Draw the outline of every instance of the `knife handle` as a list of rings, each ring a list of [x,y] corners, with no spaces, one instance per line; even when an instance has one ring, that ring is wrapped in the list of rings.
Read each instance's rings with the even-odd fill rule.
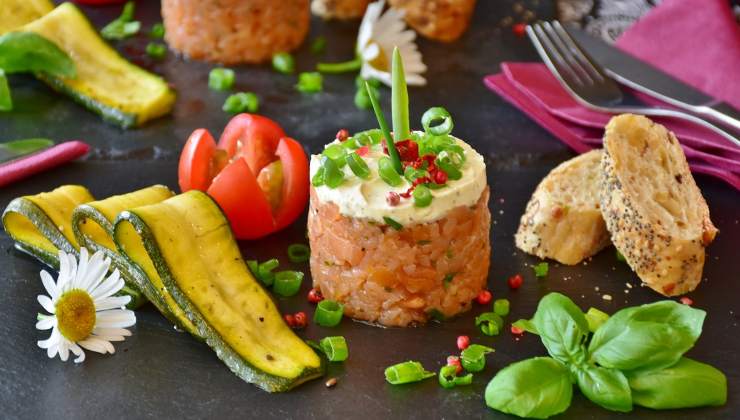
[[[716,121],[734,129],[740,133],[740,112],[736,111],[733,107],[725,103],[721,103],[711,106],[702,106],[696,107],[696,112],[706,116]]]

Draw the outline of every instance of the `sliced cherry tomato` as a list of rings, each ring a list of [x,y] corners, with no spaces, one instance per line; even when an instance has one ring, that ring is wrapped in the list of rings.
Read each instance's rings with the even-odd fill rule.
[[[215,141],[209,132],[205,129],[197,129],[189,137],[181,153],[178,169],[178,178],[180,189],[184,192],[194,189],[202,191],[207,190],[216,172],[212,171],[211,164],[213,158],[216,153],[216,145]]]
[[[242,239],[255,239],[276,231],[269,203],[259,186],[256,178],[249,168],[244,158],[237,158],[223,169],[220,174],[216,177],[207,192],[219,205],[226,215],[237,238]]]
[[[281,127],[276,123],[268,118],[259,115],[244,113],[231,118],[219,140],[218,146],[226,151],[230,157],[234,158],[240,156],[244,157],[249,167],[255,176],[259,174],[260,170],[275,160],[275,153],[279,140],[286,135]]]
[[[283,168],[283,186],[281,202],[274,216],[276,230],[282,229],[290,224],[298,218],[305,208],[308,200],[309,192],[309,166],[307,157],[300,143],[290,137],[285,137],[280,140],[276,152],[276,156],[281,160]]]

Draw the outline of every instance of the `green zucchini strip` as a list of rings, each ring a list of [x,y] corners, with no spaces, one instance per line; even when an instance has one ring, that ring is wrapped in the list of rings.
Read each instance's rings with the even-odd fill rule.
[[[197,332],[231,370],[242,379],[270,392],[286,391],[308,380],[321,376],[324,370],[323,360],[287,326],[271,297],[252,276],[245,264],[227,221],[220,209],[206,194],[198,191],[191,191],[155,204],[123,211],[115,221],[114,238],[120,252],[146,270],[150,281],[159,278],[173,299],[196,328]],[[155,270],[158,276],[151,275],[151,270]]]
[[[128,289],[136,291],[132,297],[132,301],[128,306],[137,309],[149,299],[163,315],[180,327],[179,323],[172,315],[164,302],[154,290],[146,290],[151,289],[151,285],[146,276],[138,267],[131,264],[117,252],[113,239],[113,223],[117,215],[128,208],[160,202],[174,195],[166,186],[156,185],[130,193],[110,197],[103,200],[90,202],[77,206],[72,213],[71,225],[76,241],[91,252],[102,251],[112,262],[112,266],[118,269],[125,282]]]
[[[34,257],[54,269],[59,269],[58,251],[62,250],[77,256],[79,247],[72,230],[71,221],[71,216],[75,207],[81,204],[93,201],[95,199],[85,187],[73,185],[64,185],[50,192],[46,192],[31,196],[19,197],[10,202],[2,214],[2,222],[5,230],[16,243],[17,249]]]

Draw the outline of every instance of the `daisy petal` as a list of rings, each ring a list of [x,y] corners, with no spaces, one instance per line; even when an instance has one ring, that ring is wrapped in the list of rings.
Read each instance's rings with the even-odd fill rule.
[[[128,329],[120,328],[101,328],[95,327],[92,333],[96,335],[103,336],[108,335],[125,336],[131,336],[132,334]]]
[[[38,295],[37,298],[38,301],[45,310],[50,313],[53,314],[55,313],[55,306],[51,299],[51,298],[45,295]]]
[[[103,345],[101,340],[96,339],[91,336],[84,340],[77,342],[83,348],[95,352],[105,354],[105,349]]]
[[[102,311],[112,309],[119,309],[123,307],[131,301],[131,296],[113,296],[95,300],[95,307],[96,311]]]
[[[107,328],[124,328],[129,327],[135,324],[136,320],[134,312],[129,310],[125,310],[115,309],[116,310],[111,310],[99,312],[95,315],[97,316],[96,327]]]
[[[52,328],[57,325],[56,324],[56,318],[54,317],[49,317],[39,320],[36,324],[36,329],[41,330],[47,330]]]
[[[59,342],[61,336],[57,328],[54,328],[51,334],[48,339],[38,341],[37,344],[40,348],[44,349],[48,349],[57,345]]]
[[[52,276],[51,276],[47,271],[43,270],[39,273],[42,280],[42,284],[44,285],[45,289],[53,301],[56,300],[59,295],[57,286]]]
[[[120,277],[120,273],[116,268],[111,275],[98,286],[93,290],[91,290],[91,297],[94,299],[104,298],[112,295],[118,292],[124,286],[124,281]]]
[[[69,341],[65,339],[62,339],[59,344],[59,351],[60,359],[65,362],[68,360],[69,354]]]
[[[71,343],[70,349],[77,357],[73,361],[77,364],[82,363],[85,359],[85,354],[81,347],[75,343]]]

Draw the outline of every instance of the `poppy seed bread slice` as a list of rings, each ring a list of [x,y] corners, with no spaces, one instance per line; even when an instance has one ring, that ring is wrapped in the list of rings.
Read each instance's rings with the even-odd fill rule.
[[[705,248],[716,236],[717,230],[710,220],[709,209],[691,174],[684,154],[675,136],[664,127],[643,116],[624,114],[612,118],[606,127],[604,138],[604,152],[601,164],[603,174],[600,192],[601,211],[614,244],[644,283],[661,294],[668,296],[680,295],[695,289],[700,282],[705,256]]]
[[[528,203],[515,236],[515,243],[519,249],[542,258],[550,258],[564,264],[573,265],[598,252],[609,244],[609,235],[600,211],[599,193],[602,150],[594,150],[564,162],[551,171],[539,184]]]

